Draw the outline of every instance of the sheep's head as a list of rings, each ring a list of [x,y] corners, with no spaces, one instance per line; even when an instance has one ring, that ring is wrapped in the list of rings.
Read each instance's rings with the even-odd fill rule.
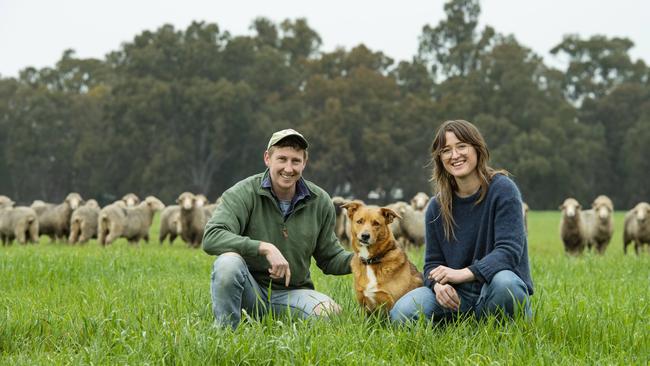
[[[96,208],[100,208],[98,202],[94,199],[88,199],[84,204],[85,207]]]
[[[209,204],[209,202],[206,196],[202,194],[199,194],[195,196],[195,203],[196,207],[202,207],[208,204]]]
[[[646,202],[642,202],[638,204],[637,204],[633,210],[636,218],[638,222],[642,223],[646,221],[650,215],[650,205]]]
[[[0,208],[6,208],[13,207],[15,203],[15,202],[10,199],[9,197],[2,195],[0,195]]]
[[[577,217],[581,209],[581,205],[578,202],[578,201],[573,198],[567,198],[559,208],[564,213],[562,214],[566,217],[571,218]]]
[[[196,198],[194,194],[190,192],[182,192],[184,193],[180,194],[176,201],[176,203],[182,208],[180,209],[186,210],[188,211],[193,209],[195,201]]]
[[[592,207],[601,221],[607,221],[613,213],[613,204],[611,200],[606,196],[600,195],[593,201]]]
[[[136,194],[132,193],[128,193],[122,197],[122,201],[124,201],[127,207],[133,207],[140,203],[140,199]]]
[[[165,208],[165,207],[164,203],[157,198],[153,196],[147,196],[144,202],[148,205],[151,210],[155,211],[159,211]]]
[[[411,200],[411,205],[415,210],[419,210],[421,211],[425,209],[428,203],[430,198],[429,197],[426,193],[422,192],[418,192]]]
[[[72,193],[68,194],[65,199],[65,202],[74,210],[83,204],[83,200],[80,194],[76,193]]]

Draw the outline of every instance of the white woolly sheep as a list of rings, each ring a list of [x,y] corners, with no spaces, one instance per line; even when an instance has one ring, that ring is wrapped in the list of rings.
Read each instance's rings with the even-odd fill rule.
[[[220,202],[219,198],[215,203],[211,204],[210,205],[209,201],[206,196],[202,194],[195,195],[196,199],[196,203],[197,207],[199,207],[203,208],[205,216],[206,216],[206,222],[210,218]]]
[[[397,213],[401,216],[400,223],[401,232],[406,242],[416,246],[420,246],[424,244],[425,240],[425,213],[419,210],[415,210],[412,206],[404,205],[399,207]]]
[[[61,204],[43,203],[34,200],[31,206],[37,214],[39,223],[39,235],[49,235],[54,241],[63,240],[67,240],[70,230],[70,219],[72,212],[80,206],[83,202],[82,197],[77,193],[74,192],[67,195],[65,199]]]
[[[182,231],[182,227],[180,217],[180,205],[169,205],[161,212],[160,219],[159,241],[161,245],[168,237],[170,246],[176,238],[176,237],[181,235]]]
[[[119,200],[106,206],[101,209],[99,214],[97,231],[98,241],[101,245],[106,245],[111,243],[117,239],[121,234],[126,218],[126,202]]]
[[[9,198],[9,197],[2,195],[0,195],[0,208],[9,207],[14,207],[12,206],[16,203]]]
[[[144,201],[134,207],[129,207],[123,208],[119,206],[115,206],[110,213],[105,214],[104,209],[100,214],[99,221],[102,228],[108,228],[108,231],[104,237],[104,245],[109,244],[116,239],[120,237],[126,238],[130,243],[134,244],[143,239],[147,242],[149,241],[149,230],[152,223],[155,212],[162,210],[165,206],[158,198],[151,196],[147,196]],[[121,208],[122,213],[119,212]]]
[[[638,255],[642,249],[643,244],[650,244],[650,205],[646,202],[641,202],[634,207],[634,208],[625,214],[625,219],[623,239],[624,249],[624,253],[627,254],[627,247],[630,242],[634,242],[635,253]]]
[[[424,211],[429,202],[430,198],[426,193],[422,192],[418,192],[411,200],[410,202],[412,207],[416,210],[420,211]]]
[[[582,219],[584,230],[584,238],[586,246],[589,250],[593,247],[599,254],[604,254],[605,250],[611,239],[613,232],[613,203],[606,195],[600,195],[593,201],[591,209],[581,211]]]
[[[11,244],[15,238],[20,244],[26,244],[27,242],[38,243],[38,239],[39,225],[36,212],[32,208],[22,206],[12,207],[13,201],[10,206],[6,201],[4,206],[0,207],[0,240],[3,245]]]
[[[559,208],[562,212],[562,217],[560,223],[560,233],[566,253],[573,255],[578,255],[582,253],[585,247],[585,240],[584,227],[582,222],[581,205],[573,198],[567,198]]]
[[[96,238],[98,230],[98,219],[100,211],[100,208],[96,200],[90,199],[72,213],[70,221],[70,234],[68,239],[70,244],[81,243],[85,243],[92,238]]]
[[[386,206],[386,207],[391,209],[400,215],[399,217],[395,217],[389,225],[392,233],[396,240],[402,247],[406,247],[410,242],[408,238],[404,236],[402,228],[402,224],[401,211],[406,209],[404,207],[410,207],[409,203],[403,201],[399,201]]]
[[[196,203],[196,196],[190,192],[184,192],[178,196],[177,203],[181,208],[180,213],[181,225],[182,229],[181,236],[184,241],[189,245],[195,247],[199,247],[202,241],[205,226],[207,222],[206,212],[202,207],[198,207]]]
[[[134,207],[140,203],[140,199],[136,194],[132,193],[128,193],[122,197],[121,200],[124,201],[127,207]]]

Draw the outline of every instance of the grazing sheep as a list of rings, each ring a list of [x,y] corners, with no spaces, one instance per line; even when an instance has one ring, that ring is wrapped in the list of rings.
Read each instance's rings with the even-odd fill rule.
[[[529,207],[526,202],[522,202],[522,210],[524,221],[526,235],[528,232],[528,223],[527,225],[528,219],[528,215]]]
[[[182,232],[182,228],[180,218],[180,205],[169,205],[161,212],[160,219],[159,241],[161,245],[168,237],[170,245],[171,245],[178,235],[179,237]]]
[[[31,206],[37,214],[39,223],[39,235],[49,235],[54,241],[63,240],[67,240],[70,230],[70,219],[72,212],[80,206],[83,202],[82,197],[77,193],[70,193],[61,204],[42,203],[35,200]]]
[[[9,197],[2,195],[0,195],[0,208],[9,207],[14,207],[12,206],[16,203],[9,198]]]
[[[119,200],[111,204],[106,206],[100,210],[98,221],[98,226],[97,230],[98,234],[98,242],[104,246],[113,242],[119,237],[123,229],[126,219],[126,202]]]
[[[157,198],[152,196],[147,196],[144,201],[134,207],[125,207],[118,205],[114,206],[110,212],[101,211],[99,220],[103,230],[108,229],[104,236],[100,233],[104,240],[100,242],[104,245],[112,243],[117,238],[123,237],[133,244],[137,243],[142,239],[149,242],[149,230],[152,223],[155,212],[164,209],[165,205]]]
[[[420,211],[424,211],[430,199],[429,195],[423,192],[418,192],[411,200],[410,202],[413,209]]]
[[[127,194],[123,196],[121,200],[124,201],[127,207],[134,207],[140,203],[140,199],[136,194],[132,193],[127,193]]]
[[[567,198],[559,208],[562,212],[562,216],[560,224],[560,232],[561,238],[564,244],[565,250],[568,254],[574,255],[578,255],[582,253],[585,247],[585,240],[584,229],[581,217],[581,206],[578,201],[572,198]]]
[[[92,238],[97,238],[98,226],[98,219],[100,211],[100,208],[96,200],[90,199],[72,213],[70,221],[70,234],[68,239],[71,244],[80,243],[85,243]]]
[[[425,241],[425,213],[422,211],[414,209],[412,206],[404,205],[399,207],[397,212],[401,217],[400,222],[400,226],[403,237],[406,239],[407,243],[417,246],[422,246]]]
[[[627,255],[627,247],[630,242],[634,242],[635,253],[638,255],[642,248],[643,244],[650,244],[650,205],[646,202],[642,202],[637,205],[625,215],[624,232],[623,236],[624,252]]]
[[[342,207],[342,205],[349,202],[342,197],[338,196],[335,196],[331,198],[333,204],[335,208],[335,214],[336,218],[334,232],[335,230],[335,234],[341,243],[345,245],[349,245],[349,238],[346,233],[346,225],[348,224],[348,220],[345,208]]]
[[[0,240],[3,245],[11,244],[15,238],[19,243],[24,244],[28,242],[38,243],[39,224],[36,212],[32,208],[23,206],[13,207],[13,200],[10,206],[7,201],[0,208]]]
[[[199,247],[202,240],[205,226],[207,222],[206,211],[201,207],[197,206],[196,201],[196,196],[189,192],[184,192],[178,196],[177,202],[181,208],[180,213],[181,225],[182,229],[181,236],[184,241],[189,245],[193,247]]]
[[[611,239],[613,232],[613,203],[607,196],[601,195],[596,198],[592,204],[592,209],[581,211],[584,230],[585,243],[589,251],[593,246],[599,254],[604,254],[605,250]]]

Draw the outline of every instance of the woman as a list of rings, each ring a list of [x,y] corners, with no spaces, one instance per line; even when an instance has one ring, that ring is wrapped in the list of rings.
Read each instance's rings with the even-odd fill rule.
[[[432,179],[435,184],[435,196],[426,210],[426,246],[424,272],[425,286],[413,290],[402,297],[390,312],[391,320],[396,323],[403,323],[423,316],[437,321],[459,314],[474,314],[479,318],[488,314],[502,314],[513,316],[522,308],[527,317],[531,315],[529,298],[534,291],[529,267],[527,241],[524,227],[521,194],[505,170],[496,170],[488,166],[489,154],[484,138],[472,123],[461,120],[445,121],[437,131],[431,148],[433,167]]]

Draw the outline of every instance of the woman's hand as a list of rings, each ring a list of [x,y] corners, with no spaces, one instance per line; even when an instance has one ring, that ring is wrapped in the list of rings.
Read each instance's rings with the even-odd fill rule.
[[[434,286],[434,290],[437,302],[444,307],[458,312],[460,305],[460,299],[455,289],[451,285],[447,284],[444,285],[437,282]]]
[[[448,267],[441,265],[431,270],[428,276],[428,280],[433,280],[438,283],[443,285],[446,284],[458,284],[471,281],[475,279],[474,274],[470,270],[466,268],[458,270],[452,269]]]

